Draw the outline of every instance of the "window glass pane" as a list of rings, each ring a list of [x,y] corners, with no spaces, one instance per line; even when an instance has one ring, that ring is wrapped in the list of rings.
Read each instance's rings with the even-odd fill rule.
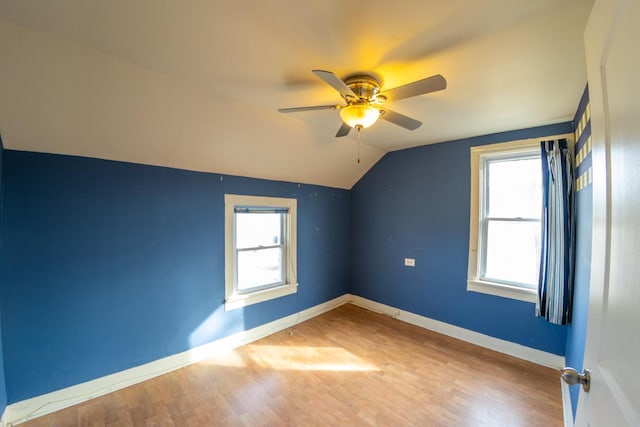
[[[488,222],[485,273],[484,278],[529,285],[533,287],[537,286],[539,271],[540,247],[540,222],[490,221]]]
[[[488,213],[489,217],[508,218],[540,218],[542,197],[541,186],[541,168],[540,157],[536,158],[511,160],[491,160],[487,162],[488,174],[488,181],[487,190],[489,198],[488,203]]]
[[[284,282],[282,262],[283,247],[244,251],[238,251],[237,260],[237,287],[239,291],[247,290],[252,288]]]
[[[282,244],[282,234],[281,220],[285,214],[277,213],[236,213],[236,248],[250,248],[264,246],[270,246]]]

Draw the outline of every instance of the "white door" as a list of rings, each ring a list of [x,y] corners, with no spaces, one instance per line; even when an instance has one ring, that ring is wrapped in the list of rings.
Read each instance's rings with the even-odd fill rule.
[[[640,0],[596,0],[585,33],[585,37],[591,110],[593,177],[593,243],[589,315],[584,367],[591,370],[591,391],[580,395],[576,423],[580,426],[640,426]]]

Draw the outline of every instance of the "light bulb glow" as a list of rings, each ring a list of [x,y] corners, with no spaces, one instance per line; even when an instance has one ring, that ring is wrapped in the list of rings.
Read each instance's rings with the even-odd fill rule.
[[[362,128],[368,128],[376,122],[380,115],[380,111],[376,108],[367,104],[353,104],[347,106],[340,110],[340,115],[343,121],[349,126],[353,128],[359,126]]]

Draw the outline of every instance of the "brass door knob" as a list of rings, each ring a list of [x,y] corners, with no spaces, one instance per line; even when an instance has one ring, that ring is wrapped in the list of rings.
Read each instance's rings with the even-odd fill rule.
[[[576,369],[569,367],[565,367],[562,371],[562,378],[567,384],[571,385],[582,384],[583,390],[588,393],[590,389],[590,370],[584,369],[581,375]]]

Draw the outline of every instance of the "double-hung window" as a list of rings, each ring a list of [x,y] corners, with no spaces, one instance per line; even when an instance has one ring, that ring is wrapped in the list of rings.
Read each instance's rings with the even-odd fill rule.
[[[225,194],[225,265],[225,295],[225,308],[228,310],[295,293],[297,289],[296,272],[296,229],[297,203],[296,199],[247,196]]]
[[[526,140],[471,148],[471,196],[469,265],[467,286],[468,290],[528,301],[535,302],[538,283],[541,241],[542,187],[542,172],[540,154],[540,142],[536,140]]]

